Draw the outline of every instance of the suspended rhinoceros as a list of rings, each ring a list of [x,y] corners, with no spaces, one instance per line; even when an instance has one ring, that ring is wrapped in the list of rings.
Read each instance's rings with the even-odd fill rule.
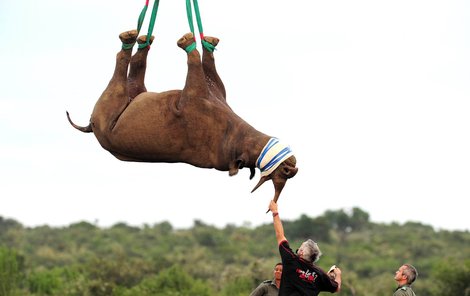
[[[194,48],[195,37],[189,32],[177,41],[178,46],[187,51],[188,72],[183,90],[172,90],[159,93],[147,92],[144,82],[147,56],[150,47],[139,48],[132,57],[132,46],[136,41],[140,44],[145,44],[148,36],[141,36],[137,39],[138,31],[132,30],[119,34],[123,45],[117,55],[115,71],[108,85],[97,102],[92,113],[89,125],[85,127],[78,126],[72,122],[67,111],[67,116],[72,126],[83,132],[93,132],[102,147],[122,161],[175,163],[180,162],[203,168],[214,168],[221,171],[228,171],[230,176],[237,174],[239,169],[246,167],[250,169],[250,180],[255,174],[255,166],[261,170],[261,178],[252,192],[267,180],[272,179],[275,189],[274,201],[277,201],[286,181],[297,173],[296,160],[289,146],[282,144],[279,140],[258,131],[233,112],[226,101],[225,87],[216,70],[213,52],[208,48],[203,48],[202,62],[199,51]],[[205,36],[204,41],[214,47],[219,43],[218,38]]]

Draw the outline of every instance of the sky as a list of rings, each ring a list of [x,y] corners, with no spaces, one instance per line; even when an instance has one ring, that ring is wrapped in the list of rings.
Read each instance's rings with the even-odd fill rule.
[[[297,159],[298,174],[287,182],[278,203],[281,219],[292,220],[304,215],[316,217],[329,210],[350,210],[357,207],[368,213],[372,223],[394,223],[419,222],[441,230],[470,230],[469,208],[470,200],[470,8],[468,1],[399,0],[395,1],[360,0],[229,1],[198,0],[205,35],[221,38],[215,54],[217,68],[227,90],[227,102],[237,114],[261,132],[279,138],[290,145]],[[70,126],[65,115],[67,109],[77,125],[87,125],[95,103],[111,78],[117,52],[120,48],[119,33],[134,28],[145,0],[59,0],[1,0],[0,5],[0,173],[0,217],[16,220],[29,228],[44,225],[60,227],[85,220],[105,228],[121,222],[136,226],[167,221],[177,228],[189,228],[197,220],[219,227],[228,225],[255,226],[272,222],[271,216],[265,213],[275,191],[270,181],[251,194],[259,178],[259,170],[251,181],[248,168],[231,177],[225,172],[182,164],[121,162],[102,148],[92,133],[81,133]],[[183,88],[186,74],[186,53],[176,46],[176,41],[189,30],[184,1],[162,0],[153,33],[156,37],[149,54],[146,80],[147,90],[156,92]],[[141,33],[146,34],[150,14],[149,10]]]

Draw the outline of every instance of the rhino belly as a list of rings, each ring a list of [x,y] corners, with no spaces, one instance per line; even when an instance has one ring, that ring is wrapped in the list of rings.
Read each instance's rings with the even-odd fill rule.
[[[177,119],[169,107],[169,103],[176,93],[167,94],[145,93],[136,97],[129,105],[120,116],[113,129],[108,137],[109,147],[109,151],[115,152],[137,160],[146,161],[170,161],[179,153],[175,152],[181,148],[182,142],[174,135],[182,131]]]

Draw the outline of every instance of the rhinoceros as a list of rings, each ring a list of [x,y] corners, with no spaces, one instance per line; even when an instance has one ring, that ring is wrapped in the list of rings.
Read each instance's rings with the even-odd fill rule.
[[[241,168],[250,168],[250,180],[255,176],[255,167],[261,171],[261,178],[251,193],[268,180],[272,180],[275,190],[273,201],[277,201],[287,180],[297,174],[296,159],[289,147],[277,139],[258,131],[232,111],[226,100],[225,87],[216,70],[213,51],[209,48],[203,47],[202,59],[194,44],[196,40],[193,33],[187,33],[177,41],[177,45],[186,51],[188,68],[185,85],[182,90],[171,90],[158,93],[148,92],[144,83],[149,45],[138,49],[132,56],[132,46],[137,40],[138,44],[152,44],[153,35],[147,43],[147,36],[139,36],[136,30],[122,32],[119,36],[123,46],[117,54],[115,70],[108,85],[96,103],[87,127],[74,124],[67,111],[67,117],[71,125],[82,132],[93,132],[101,146],[121,161],[146,162],[185,163],[202,168],[212,168],[222,171],[228,171],[230,176],[236,175]],[[202,40],[214,48],[218,44],[219,38],[204,36]]]

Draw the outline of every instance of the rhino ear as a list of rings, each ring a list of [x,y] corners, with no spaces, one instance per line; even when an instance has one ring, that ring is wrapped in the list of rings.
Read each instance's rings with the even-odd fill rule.
[[[298,168],[287,165],[284,165],[282,169],[282,173],[286,179],[292,178],[293,177],[297,174],[298,170]]]
[[[240,169],[241,169],[245,166],[245,162],[243,158],[239,158],[231,162],[231,164],[229,168],[229,176],[233,176],[237,174],[239,170]]]
[[[237,166],[240,170],[241,169],[245,166],[245,160],[243,159],[238,159],[236,160]]]

